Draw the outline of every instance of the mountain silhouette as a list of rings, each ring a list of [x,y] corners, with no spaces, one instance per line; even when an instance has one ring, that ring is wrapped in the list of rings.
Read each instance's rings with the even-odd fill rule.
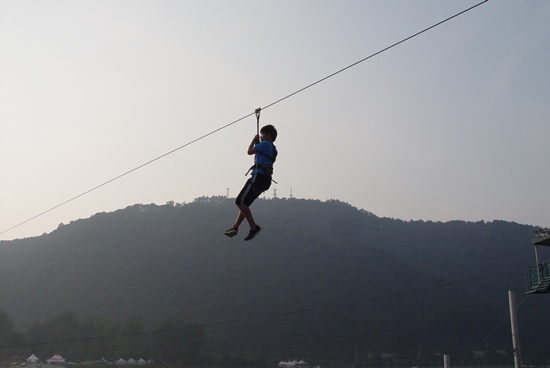
[[[222,232],[233,223],[237,210],[232,199],[221,197],[200,197],[191,203],[139,204],[109,213],[101,213],[60,226],[50,233],[37,237],[0,242],[0,276],[1,310],[6,311],[19,329],[23,330],[33,321],[50,318],[61,310],[73,310],[80,316],[141,317],[150,325],[162,318],[175,317],[202,324],[208,337],[207,350],[213,354],[249,354],[276,358],[349,359],[355,356],[378,356],[384,352],[417,359],[436,360],[439,353],[451,353],[458,357],[467,357],[473,350],[482,350],[495,361],[510,362],[512,357],[502,352],[511,348],[509,321],[508,290],[516,291],[523,354],[527,357],[540,358],[548,356],[549,332],[539,326],[548,324],[549,296],[524,296],[526,269],[535,262],[531,246],[534,227],[504,221],[480,222],[451,221],[447,222],[411,221],[380,217],[337,200],[259,199],[253,206],[254,216],[264,230],[251,242],[242,241],[248,229],[244,223],[236,237],[227,239]]]

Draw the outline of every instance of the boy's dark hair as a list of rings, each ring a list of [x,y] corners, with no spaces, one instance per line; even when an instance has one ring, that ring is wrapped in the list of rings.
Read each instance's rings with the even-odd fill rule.
[[[263,127],[262,127],[260,131],[262,133],[266,134],[270,134],[273,141],[275,141],[277,137],[277,132],[276,128],[272,125],[267,125]]]

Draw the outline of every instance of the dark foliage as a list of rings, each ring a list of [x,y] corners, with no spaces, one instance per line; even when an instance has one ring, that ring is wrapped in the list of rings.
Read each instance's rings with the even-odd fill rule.
[[[292,358],[374,361],[385,352],[414,363],[440,360],[435,354],[446,353],[472,360],[471,350],[487,350],[486,359],[510,363],[511,356],[498,354],[511,346],[508,317],[508,289],[516,292],[522,348],[526,359],[547,359],[550,333],[537,327],[548,323],[549,296],[530,296],[524,301],[524,277],[527,269],[535,260],[530,243],[534,233],[532,227],[503,221],[481,222],[441,222],[406,221],[379,217],[341,202],[288,199],[260,200],[253,205],[254,215],[265,230],[252,242],[243,242],[246,226],[236,238],[223,237],[223,230],[234,221],[236,210],[232,200],[214,197],[198,199],[189,204],[136,205],[111,213],[99,213],[88,219],[74,221],[40,237],[0,243],[0,292],[3,297],[2,306],[19,329],[38,334],[42,333],[35,321],[50,318],[63,310],[72,310],[98,324],[102,318],[136,319],[128,327],[151,331],[157,322],[167,318],[201,323],[208,338],[205,348],[209,353],[238,360],[249,355],[283,359]],[[141,341],[135,340],[119,349],[130,349]],[[66,333],[71,336],[69,318]]]

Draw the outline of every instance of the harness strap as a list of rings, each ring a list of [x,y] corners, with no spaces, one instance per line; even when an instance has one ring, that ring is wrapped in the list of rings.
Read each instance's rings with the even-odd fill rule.
[[[276,160],[277,154],[278,154],[275,145],[272,144],[272,148],[273,156],[268,155],[267,153],[261,152],[257,152],[256,154],[268,159],[272,163],[270,164],[259,164],[255,163],[255,164],[251,166],[245,174],[245,176],[249,174],[253,169],[258,169],[263,171],[270,175],[274,174],[273,173],[273,165]]]
[[[272,175],[273,171],[272,170],[272,165],[258,165],[261,167],[257,167],[257,165],[252,165],[249,169],[245,175],[246,177],[253,169],[257,169],[264,170],[264,172],[266,168],[263,166],[269,166],[271,169],[271,173],[268,174],[271,175]],[[277,184],[279,183],[272,178],[271,181]]]
[[[255,169],[264,171],[266,174],[271,175],[273,174],[273,165],[269,164],[255,164],[251,166],[246,173],[245,176],[249,174],[251,171]]]
[[[274,156],[271,156],[263,152],[257,153],[259,155],[265,158],[266,158],[273,163],[276,161],[277,151],[276,152],[275,146],[273,146],[273,150],[275,154]]]

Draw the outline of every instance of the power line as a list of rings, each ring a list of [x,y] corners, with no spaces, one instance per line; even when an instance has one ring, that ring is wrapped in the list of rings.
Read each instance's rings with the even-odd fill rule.
[[[159,160],[207,137],[233,125],[255,114],[250,113],[242,117],[182,145],[121,174],[111,179],[81,193],[36,215],[29,218],[1,232],[0,235],[12,230],[35,219],[56,209],[115,181],[127,175]],[[322,78],[283,97],[265,106],[261,109],[266,109],[275,105],[322,82],[343,72],[378,55],[395,47],[438,26],[451,20],[489,1],[485,0],[464,10],[420,31],[378,51],[337,71]]]
[[[510,320],[510,316],[507,316],[490,331],[483,339],[462,358],[459,362],[454,365],[457,366],[461,366],[467,358],[471,355],[491,336],[506,322]],[[519,309],[523,303],[527,300],[528,295],[525,295],[523,299],[516,307],[516,309]]]
[[[322,310],[340,308],[376,301],[393,297],[411,294],[416,294],[420,292],[432,291],[437,289],[446,288],[466,283],[517,272],[524,271],[524,268],[518,268],[499,272],[446,283],[438,285],[434,285],[407,291],[399,292],[367,298],[359,299],[351,301],[334,303],[321,306],[317,306],[274,313],[249,317],[231,319],[194,325],[189,325],[175,328],[154,330],[148,331],[110,335],[104,336],[79,338],[56,341],[43,342],[5,346],[0,346],[0,350],[5,349],[57,344],[75,343],[82,342],[125,337],[147,335],[179,331],[196,328],[214,327],[218,326],[276,318],[299,314],[308,313]]]

